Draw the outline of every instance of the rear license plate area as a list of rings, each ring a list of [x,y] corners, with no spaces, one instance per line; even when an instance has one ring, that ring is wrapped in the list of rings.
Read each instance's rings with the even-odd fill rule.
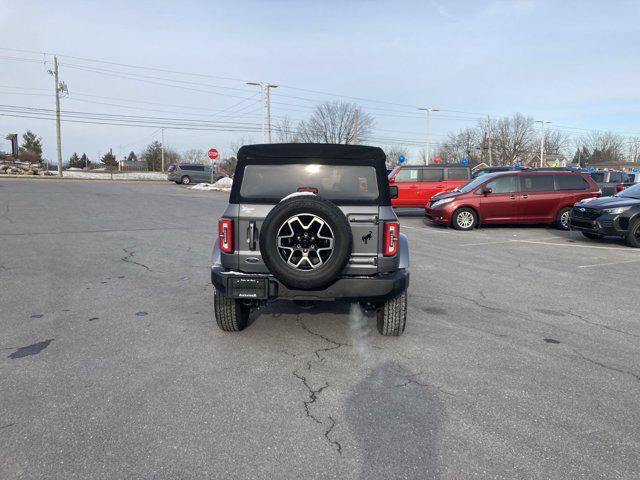
[[[263,278],[252,278],[231,278],[229,286],[230,294],[229,296],[233,298],[244,299],[267,299],[268,295],[268,286],[267,279]]]

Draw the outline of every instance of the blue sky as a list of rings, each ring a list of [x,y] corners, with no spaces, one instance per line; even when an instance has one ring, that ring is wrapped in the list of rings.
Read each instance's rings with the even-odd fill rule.
[[[443,110],[432,119],[433,141],[442,140],[448,131],[475,124],[478,114],[505,115],[520,112],[549,121],[575,135],[586,129],[602,129],[640,136],[640,2],[477,1],[455,2],[433,1],[379,2],[371,1],[99,2],[44,2],[0,0],[0,47],[61,54],[61,77],[68,85],[70,97],[62,100],[64,110],[118,114],[219,119],[258,125],[260,112],[255,87],[246,86],[242,80],[261,80],[282,85],[272,93],[274,119],[287,115],[295,120],[306,118],[315,103],[339,98],[297,89],[304,89],[369,99],[357,102],[376,119],[375,144],[407,142],[414,152],[424,140],[425,122],[417,106],[433,106]],[[47,73],[52,56],[0,50],[0,104],[53,109],[52,80]],[[94,125],[63,123],[63,158],[84,150],[92,159],[112,148],[116,152],[140,149],[159,134],[156,128]],[[242,136],[259,142],[257,133],[176,131],[167,129],[165,143],[178,149],[218,147],[222,152]],[[55,129],[52,121],[0,116],[0,133],[21,132],[29,128],[43,136],[46,157],[55,158]],[[174,88],[77,69],[81,67],[205,83],[216,87],[179,84],[184,88]],[[73,59],[69,56],[224,77],[236,80],[170,74]],[[41,60],[35,63],[6,57]]]

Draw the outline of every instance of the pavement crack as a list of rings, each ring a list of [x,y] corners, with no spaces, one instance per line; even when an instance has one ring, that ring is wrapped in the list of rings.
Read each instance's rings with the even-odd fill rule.
[[[127,263],[137,265],[144,268],[148,271],[151,272],[152,270],[146,265],[136,261],[133,258],[135,254],[135,251],[133,251],[134,246],[131,247],[127,247],[122,249],[127,255],[126,256],[121,258],[121,260]]]
[[[300,320],[299,315],[296,320],[304,331],[327,342],[329,346],[322,348],[315,349],[313,352],[315,359],[313,357],[305,362],[305,367],[308,374],[302,375],[298,368],[292,372],[293,376],[300,380],[308,392],[308,399],[303,401],[306,417],[311,419],[314,423],[325,426],[324,436],[331,445],[336,448],[338,454],[342,455],[342,444],[330,436],[337,423],[335,419],[331,416],[327,416],[328,424],[313,412],[313,406],[318,400],[321,393],[331,385],[326,380],[319,388],[313,388],[308,379],[308,375],[311,374],[314,362],[321,363],[326,359],[325,354],[344,346],[348,346],[348,344],[334,340],[312,330]],[[283,350],[281,352],[295,357],[296,355]]]
[[[297,354],[289,352],[286,350],[283,349],[278,351],[280,353],[282,353],[288,356],[295,358],[297,357]]]
[[[633,377],[640,382],[640,375],[633,372],[612,366],[606,364],[590,358],[586,356],[579,352],[576,352],[582,359],[586,361],[606,369],[620,373],[629,375]]]
[[[332,431],[336,424],[336,422],[334,418],[330,416],[328,416],[328,418],[331,422],[331,424],[324,434],[325,438],[332,444],[336,446],[337,450],[337,451],[341,456],[342,452],[342,448],[341,443],[337,441],[332,439],[330,436],[331,431]]]
[[[317,349],[313,352],[321,362],[324,361],[325,356],[321,356],[321,353],[326,353],[337,349],[344,346],[349,346],[349,344],[336,341],[316,332],[313,331],[298,318],[297,321],[303,330],[312,335],[320,338],[331,344],[331,346],[324,348]],[[308,369],[310,370],[310,364]]]
[[[495,307],[490,306],[483,303],[482,303],[476,299],[470,297],[459,295],[449,294],[453,297],[462,299],[472,303],[478,306],[479,307],[490,311],[502,313],[511,313],[507,311],[507,310]]]
[[[403,375],[404,383],[399,384],[394,386],[397,388],[408,387],[410,384],[414,384],[420,387],[427,388],[433,388],[439,391],[444,394],[451,396],[455,396],[456,395],[445,390],[442,385],[437,385],[430,383],[418,380],[416,377],[423,375],[423,372],[420,372],[408,375]]]
[[[311,413],[311,405],[315,403],[318,399],[318,395],[325,389],[329,387],[329,385],[326,381],[324,385],[317,389],[313,389],[309,384],[307,378],[304,376],[299,374],[297,370],[293,372],[294,376],[300,380],[307,389],[309,393],[309,399],[303,402],[305,408],[306,416],[311,419],[315,422],[319,424],[323,424],[324,423]]]
[[[640,335],[629,332],[622,330],[617,329],[613,327],[597,322],[588,319],[584,316],[570,311],[565,311],[565,313],[584,322],[592,325],[601,327],[608,330],[638,338]]]

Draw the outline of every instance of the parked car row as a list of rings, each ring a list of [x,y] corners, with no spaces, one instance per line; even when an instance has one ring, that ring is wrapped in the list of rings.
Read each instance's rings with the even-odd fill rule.
[[[566,171],[535,171],[531,170],[487,174],[479,177],[452,191],[439,194],[432,197],[424,208],[426,217],[436,223],[450,225],[459,230],[470,230],[481,224],[512,223],[542,223],[553,224],[563,229],[570,229],[570,213],[574,204],[584,199],[601,196],[600,189],[588,174]]]
[[[580,231],[588,238],[597,239],[612,235],[625,238],[630,245],[640,248],[640,183],[631,183],[622,191],[607,184],[615,184],[618,178],[617,172],[600,171],[588,172],[565,168],[551,169],[508,169],[485,173],[472,179],[468,167],[445,165],[441,166],[405,166],[395,169],[389,176],[390,184],[398,195],[391,201],[395,207],[424,206],[426,218],[435,223],[450,226],[459,230],[471,230],[482,224],[535,224],[539,223],[552,224],[563,230],[573,229]],[[619,178],[626,181],[638,180],[634,174]],[[602,198],[604,185],[610,195]]]

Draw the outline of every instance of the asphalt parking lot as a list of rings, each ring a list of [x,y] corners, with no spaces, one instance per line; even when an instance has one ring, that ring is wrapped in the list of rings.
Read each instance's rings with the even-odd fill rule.
[[[253,324],[239,335],[220,332],[213,321],[209,258],[215,223],[226,204],[226,194],[194,191],[174,184],[7,179],[0,181],[0,479],[147,478],[444,478],[557,479],[580,478],[632,479],[640,477],[640,319],[639,284],[640,251],[627,247],[622,240],[590,241],[577,234],[544,227],[493,227],[465,233],[425,224],[420,216],[401,216],[401,224],[411,243],[411,276],[408,327],[402,338],[379,337],[373,320],[347,304],[331,303],[304,310],[280,302],[253,314]]]

